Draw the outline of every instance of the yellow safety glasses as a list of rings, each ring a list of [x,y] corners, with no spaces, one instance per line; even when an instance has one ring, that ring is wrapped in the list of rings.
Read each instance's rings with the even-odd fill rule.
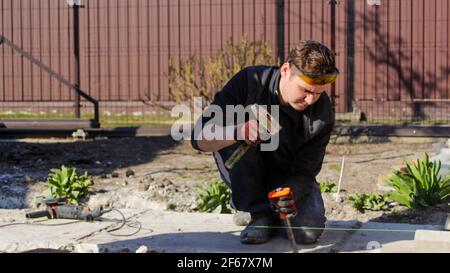
[[[333,83],[335,82],[339,74],[339,70],[335,67],[335,71],[331,73],[321,74],[309,72],[304,71],[303,69],[297,66],[292,62],[289,63],[294,67],[300,72],[299,75],[303,80],[309,84],[314,84],[323,85]]]

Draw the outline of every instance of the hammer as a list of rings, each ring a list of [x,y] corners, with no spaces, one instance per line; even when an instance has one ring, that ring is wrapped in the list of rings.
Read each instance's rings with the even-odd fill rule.
[[[265,108],[260,106],[254,103],[251,107],[251,111],[257,119],[259,125],[259,129],[265,130],[267,132],[272,136],[278,133],[281,129],[280,125]],[[225,168],[232,169],[235,165],[245,154],[251,146],[251,145],[244,143],[239,146],[227,160],[225,163]]]

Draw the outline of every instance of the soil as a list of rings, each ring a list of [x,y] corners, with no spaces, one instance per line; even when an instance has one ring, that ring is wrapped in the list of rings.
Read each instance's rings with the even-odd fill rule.
[[[77,168],[80,172],[88,172],[95,183],[88,196],[83,201],[92,206],[113,206],[117,208],[148,208],[192,212],[197,211],[196,194],[196,186],[205,185],[210,181],[219,177],[212,154],[194,151],[188,142],[175,142],[169,137],[141,137],[137,138],[99,138],[94,140],[30,139],[0,141],[0,208],[16,209],[36,207],[35,198],[44,195],[49,170],[64,165]],[[358,193],[384,193],[389,189],[381,182],[383,175],[389,174],[392,168],[398,168],[403,165],[403,160],[410,160],[422,157],[425,152],[433,155],[433,140],[424,142],[391,141],[384,139],[375,143],[350,143],[346,141],[340,144],[332,143],[328,146],[321,172],[317,178],[318,182],[338,183],[343,155],[345,162],[340,194],[337,203],[333,193],[323,193],[328,218],[334,220],[357,220],[363,222],[370,220],[422,224],[443,224],[446,216],[450,211],[447,201],[438,206],[419,212],[408,210],[395,204],[387,211],[372,211],[360,212],[354,209],[346,200],[348,195]]]

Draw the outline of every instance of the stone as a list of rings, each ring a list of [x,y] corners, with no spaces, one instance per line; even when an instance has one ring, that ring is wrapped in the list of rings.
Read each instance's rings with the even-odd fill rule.
[[[233,216],[233,222],[238,226],[247,226],[250,222],[251,221],[251,217],[250,213],[241,211],[237,211]]]
[[[126,173],[126,177],[134,176],[135,174],[135,172],[131,169],[127,169]]]
[[[78,129],[77,131],[72,133],[72,137],[76,139],[80,138],[84,140],[85,140],[88,135],[89,134],[82,129]]]
[[[114,178],[118,178],[119,176],[120,175],[116,172],[114,172],[110,175]]]
[[[148,252],[148,248],[145,246],[143,245],[139,247],[135,252],[136,253],[146,253]]]
[[[77,253],[98,253],[100,252],[97,244],[93,244],[81,243],[83,244],[79,244],[75,245],[74,250]]]

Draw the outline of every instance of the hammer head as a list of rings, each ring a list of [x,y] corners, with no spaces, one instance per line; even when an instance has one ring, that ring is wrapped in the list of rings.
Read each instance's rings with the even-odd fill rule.
[[[260,128],[264,129],[264,130],[272,136],[278,133],[281,129],[281,127],[277,120],[266,110],[267,106],[263,106],[255,104],[251,106],[251,110],[254,115],[258,121]]]

